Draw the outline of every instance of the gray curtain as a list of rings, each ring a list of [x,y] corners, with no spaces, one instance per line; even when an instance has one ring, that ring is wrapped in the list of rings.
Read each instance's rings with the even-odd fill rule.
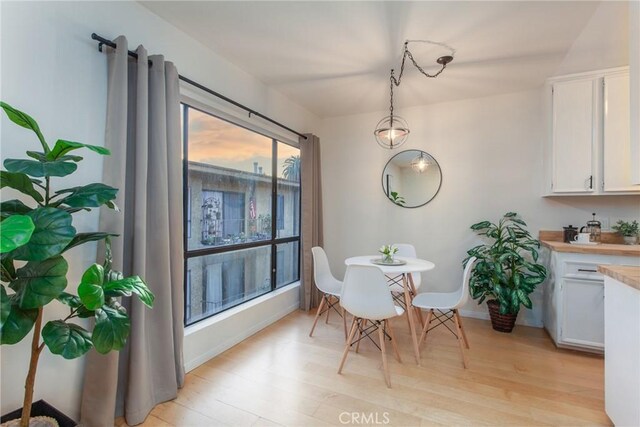
[[[121,210],[120,214],[104,209],[100,217],[100,230],[120,234],[112,242],[114,266],[128,275],[135,274],[142,277],[155,295],[154,308],[149,310],[136,300],[124,299],[131,321],[131,332],[125,349],[104,356],[92,351],[87,360],[81,409],[81,425],[89,427],[114,426],[114,415],[124,415],[129,425],[141,424],[156,404],[175,398],[184,380],[183,345],[183,258],[182,179],[178,72],[174,65],[158,55],[149,57],[141,45],[136,51],[139,56],[137,61],[127,56],[127,39],[121,36],[115,40],[118,49],[108,51],[108,91],[105,145],[113,154],[105,159],[103,177],[105,183],[120,189],[116,202]]]
[[[302,207],[301,232],[302,247],[301,270],[300,308],[306,311],[316,306],[320,301],[320,294],[313,281],[313,267],[311,247],[323,245],[322,196],[321,183],[321,167],[320,142],[317,136],[310,134],[306,134],[307,139],[300,138],[301,162]]]

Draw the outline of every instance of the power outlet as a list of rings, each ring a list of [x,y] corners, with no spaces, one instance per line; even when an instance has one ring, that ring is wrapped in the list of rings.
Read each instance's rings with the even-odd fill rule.
[[[610,221],[608,217],[597,218],[601,223],[601,227],[602,231],[610,231]]]

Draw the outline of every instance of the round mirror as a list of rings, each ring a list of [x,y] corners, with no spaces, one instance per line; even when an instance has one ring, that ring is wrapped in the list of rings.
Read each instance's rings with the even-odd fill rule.
[[[382,185],[385,196],[396,205],[407,208],[416,208],[424,205],[433,199],[437,194],[441,186],[442,178],[440,166],[432,156],[422,150],[407,150],[394,155],[387,163],[382,174]]]

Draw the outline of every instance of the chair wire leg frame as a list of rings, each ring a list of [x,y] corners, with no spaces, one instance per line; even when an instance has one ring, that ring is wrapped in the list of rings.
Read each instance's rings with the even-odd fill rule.
[[[344,329],[345,339],[347,338],[346,313],[344,309],[340,307],[339,301],[340,302],[339,298],[333,295],[329,294],[323,294],[322,299],[318,307],[312,328],[309,334],[309,337],[312,337],[314,331],[317,324],[319,318],[325,313],[327,313],[326,323],[328,324],[329,314],[332,309],[337,312],[340,317],[342,317]]]
[[[341,374],[348,354],[351,347],[355,345],[357,353],[361,341],[367,338],[380,350],[382,354],[384,375],[387,386],[391,388],[390,378],[387,363],[385,346],[384,342],[389,340],[392,344],[394,355],[398,362],[402,362],[397,346],[392,327],[387,320],[376,320],[374,321],[366,319],[354,317],[348,339],[347,340],[339,368],[337,373]],[[370,336],[378,331],[380,343],[379,344]],[[356,332],[359,334],[356,339]]]
[[[465,349],[469,349],[469,345],[465,333],[463,329],[461,320],[457,309],[450,310],[430,309],[421,334],[419,340],[419,346],[425,341],[428,332],[440,326],[445,326],[456,338],[459,344],[460,350],[462,356],[464,369],[468,364]],[[430,325],[435,321],[439,322],[432,326]],[[455,330],[449,325],[452,323]]]

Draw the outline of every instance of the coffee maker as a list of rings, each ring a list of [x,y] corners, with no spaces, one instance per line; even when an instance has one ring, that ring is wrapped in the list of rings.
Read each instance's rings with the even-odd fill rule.
[[[590,234],[590,242],[595,243],[600,243],[601,239],[601,222],[595,219],[596,213],[592,213],[593,219],[587,222],[587,225],[580,228],[581,233],[585,232]]]
[[[573,242],[575,238],[579,231],[577,227],[572,227],[574,226],[570,225],[567,227],[563,227],[563,240],[565,243],[569,243]]]

